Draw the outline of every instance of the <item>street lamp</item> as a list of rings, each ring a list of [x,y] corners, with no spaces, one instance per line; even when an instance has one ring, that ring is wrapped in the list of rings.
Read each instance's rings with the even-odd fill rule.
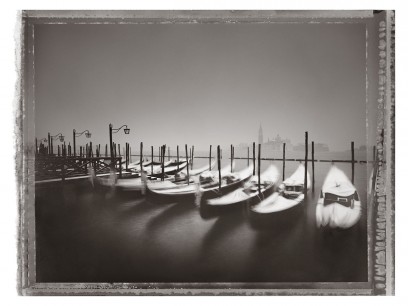
[[[86,138],[91,138],[91,134],[88,129],[82,132],[78,133],[77,133],[75,129],[73,129],[73,144],[74,156],[76,156],[76,142],[75,138],[78,137],[79,137],[85,133]]]
[[[59,138],[60,142],[63,142],[64,141],[64,137],[66,137],[61,134],[63,133],[58,133],[58,134],[54,136],[50,136],[50,133],[48,133],[49,137],[49,139],[54,139]]]
[[[109,124],[109,132],[110,146],[110,150],[112,162],[113,162],[113,148],[112,133],[116,133],[120,131],[123,127],[124,128],[124,132],[125,134],[129,134],[130,132],[130,130],[127,125],[123,125],[119,128],[115,129],[113,128],[112,124]]]
[[[59,138],[60,142],[63,142],[65,136],[62,135],[62,133],[58,133],[57,135],[51,136],[49,132],[48,135],[48,141],[49,145],[48,150],[49,150],[49,154],[52,154],[52,140],[58,138]]]

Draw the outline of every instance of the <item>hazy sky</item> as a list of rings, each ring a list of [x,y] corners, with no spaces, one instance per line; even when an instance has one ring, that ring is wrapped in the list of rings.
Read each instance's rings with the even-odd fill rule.
[[[310,140],[329,144],[331,149],[347,149],[354,139],[357,147],[365,142],[366,129],[365,80],[365,28],[363,24],[216,24],[76,25],[36,25],[35,30],[35,69],[36,137],[62,132],[72,143],[72,129],[79,131],[90,129],[93,143],[108,143],[108,124],[112,123],[116,128],[126,123],[132,130],[126,137],[123,132],[114,135],[114,141],[123,143],[128,140],[135,147],[141,140],[148,146],[166,144],[170,146],[189,144],[199,148],[214,145],[257,141],[259,124],[262,123],[265,139],[274,137],[278,132],[282,137],[289,137],[295,145],[303,140],[305,130],[309,131]],[[83,143],[87,140],[83,135],[76,143]]]

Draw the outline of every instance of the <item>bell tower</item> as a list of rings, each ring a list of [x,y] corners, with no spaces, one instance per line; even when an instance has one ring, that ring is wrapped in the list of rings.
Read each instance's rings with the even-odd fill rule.
[[[260,125],[258,135],[258,142],[259,144],[263,144],[263,131],[261,123]]]

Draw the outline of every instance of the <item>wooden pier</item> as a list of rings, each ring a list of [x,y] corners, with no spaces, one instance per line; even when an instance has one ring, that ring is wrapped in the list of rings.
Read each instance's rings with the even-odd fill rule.
[[[89,157],[67,156],[62,156],[44,155],[46,156],[36,155],[35,172],[35,179],[36,181],[52,180],[59,179],[63,181],[68,178],[85,176],[89,176],[89,171],[92,169],[95,175],[104,174],[108,173],[113,170],[118,172],[120,177],[122,174],[122,157]]]
[[[120,144],[112,142],[112,128],[110,124],[110,153],[108,156],[108,144],[105,145],[105,154],[102,156],[100,144],[95,146],[95,155],[92,142],[88,143],[83,146],[79,146],[79,155],[77,151],[75,139],[75,129],[73,133],[74,140],[72,149],[70,143],[66,144],[57,145],[57,154],[54,154],[53,138],[48,135],[48,142],[49,146],[45,146],[42,142],[38,143],[36,138],[36,158],[35,173],[36,181],[55,179],[59,179],[63,181],[68,178],[84,176],[89,174],[89,170],[92,169],[95,175],[99,175],[115,171],[121,176],[123,171],[128,171],[132,156],[137,157],[143,170],[143,162],[148,160],[143,155],[143,142],[140,143],[140,153],[132,155],[130,143],[126,142],[124,148],[124,156],[122,159]],[[247,160],[248,167],[252,158],[253,170],[253,176],[256,172],[256,160],[258,160],[258,168],[261,161],[282,161],[282,178],[285,180],[286,162],[303,162],[305,165],[305,184],[308,163],[311,162],[312,179],[311,182],[313,192],[315,188],[315,163],[351,163],[351,180],[354,184],[355,171],[354,170],[355,164],[363,164],[374,163],[374,156],[372,161],[366,160],[355,160],[355,154],[354,141],[351,142],[351,159],[325,159],[315,158],[315,150],[314,141],[309,142],[309,136],[307,130],[305,133],[305,149],[303,158],[287,158],[286,143],[283,143],[283,148],[282,157],[262,157],[260,153],[260,146],[258,146],[258,156],[256,156],[256,143],[252,142],[252,156],[250,156],[250,146],[247,147],[247,156],[243,157],[235,156],[235,148],[231,143],[230,148],[230,156],[226,158],[231,160],[231,171],[233,171],[233,160]],[[165,145],[159,146],[159,154],[154,156],[153,146],[151,146],[151,160],[158,158],[161,164],[163,174],[164,172],[164,162],[167,148],[168,161],[173,158],[178,162],[180,157],[178,144],[175,157],[170,154],[170,148]],[[195,156],[194,151],[194,146],[189,147],[185,143],[185,155],[187,162],[187,175],[189,178],[189,168],[193,169],[194,158],[203,159],[209,159],[209,164],[211,168],[212,150],[211,144],[208,156]],[[222,150],[220,146],[217,146],[217,153],[216,157],[218,161],[222,160]],[[308,156],[309,146],[311,146],[311,157]],[[372,153],[375,157],[375,146]],[[153,162],[150,169],[153,170]]]

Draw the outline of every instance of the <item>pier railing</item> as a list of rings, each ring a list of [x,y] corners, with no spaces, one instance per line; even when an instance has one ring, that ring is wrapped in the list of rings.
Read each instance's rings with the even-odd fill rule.
[[[95,175],[108,173],[112,170],[118,171],[120,176],[122,173],[122,157],[87,157],[65,156],[37,155],[35,165],[35,180],[38,181],[58,179],[64,180],[73,177],[88,176],[91,169],[93,170]]]

